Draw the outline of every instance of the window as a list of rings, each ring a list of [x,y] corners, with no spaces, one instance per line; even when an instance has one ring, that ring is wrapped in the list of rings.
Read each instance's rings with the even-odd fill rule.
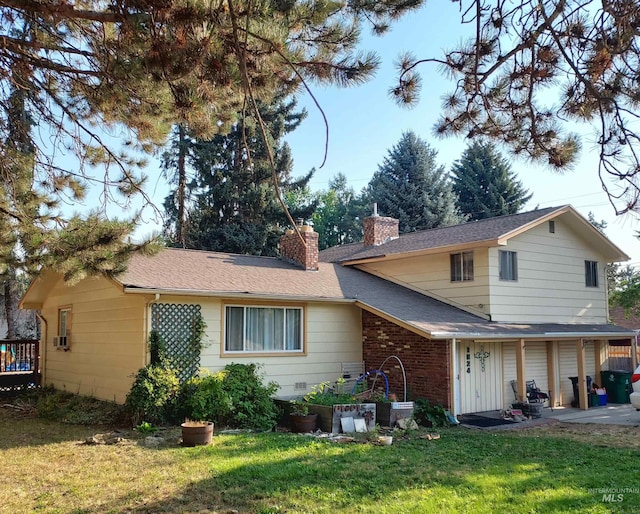
[[[554,220],[550,220],[548,223],[549,229],[549,233],[555,233],[555,222]]]
[[[499,276],[500,280],[515,281],[518,279],[517,273],[517,252],[511,251],[507,251],[499,250]]]
[[[450,255],[451,273],[451,282],[466,281],[472,281],[474,277],[473,260],[473,252],[461,252]]]
[[[303,309],[296,307],[267,307],[225,306],[225,352],[249,352],[253,353],[278,352],[303,352]]]
[[[66,349],[69,347],[71,332],[71,307],[63,307],[58,310],[58,335],[53,340],[54,346]]]
[[[598,287],[598,265],[597,261],[590,261],[586,260],[585,263],[585,281],[586,287]]]

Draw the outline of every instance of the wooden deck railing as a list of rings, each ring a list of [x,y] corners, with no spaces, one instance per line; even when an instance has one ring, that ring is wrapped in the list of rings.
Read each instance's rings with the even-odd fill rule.
[[[40,385],[39,340],[0,340],[0,394],[13,393],[20,390],[36,387]]]

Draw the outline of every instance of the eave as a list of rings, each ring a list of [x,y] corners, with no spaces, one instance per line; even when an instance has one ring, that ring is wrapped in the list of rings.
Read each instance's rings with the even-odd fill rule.
[[[263,293],[231,291],[219,291],[184,289],[160,288],[123,286],[123,293],[130,294],[159,295],[200,297],[250,299],[271,301],[306,302],[320,302],[354,304],[356,299],[329,297],[300,296],[290,295],[283,295],[271,293]]]
[[[437,254],[444,252],[458,252],[478,248],[488,248],[506,244],[507,243],[500,243],[500,239],[489,239],[487,240],[475,241],[467,243],[452,245],[444,245],[417,250],[387,254],[381,254],[377,256],[340,261],[339,264],[346,266],[350,266],[360,264],[365,264],[375,262],[388,261],[413,257]]]

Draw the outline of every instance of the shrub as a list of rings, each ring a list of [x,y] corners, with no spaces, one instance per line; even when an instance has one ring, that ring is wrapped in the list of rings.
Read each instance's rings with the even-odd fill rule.
[[[255,364],[244,364],[232,363],[226,366],[222,382],[222,388],[229,396],[232,408],[227,421],[228,425],[240,428],[247,428],[259,430],[271,430],[275,426],[278,416],[278,410],[272,398],[279,387],[277,383],[272,381],[265,385],[262,377],[259,373],[259,366]]]
[[[166,346],[158,331],[152,330],[149,335],[149,341],[150,363],[152,365],[166,366],[167,361],[166,350]]]
[[[223,424],[228,420],[233,408],[229,394],[225,391],[223,386],[224,372],[213,374],[206,374],[205,376],[193,378],[189,380],[182,385],[181,399],[184,405],[184,418],[213,421],[217,424]]]
[[[432,427],[443,427],[450,426],[451,424],[447,415],[447,412],[442,405],[431,405],[427,399],[419,398],[414,401],[414,418],[417,423],[423,426]]]
[[[170,421],[173,404],[180,389],[179,381],[175,371],[162,366],[148,365],[139,370],[135,377],[132,387],[125,400],[125,407],[135,426],[144,421],[157,424]]]

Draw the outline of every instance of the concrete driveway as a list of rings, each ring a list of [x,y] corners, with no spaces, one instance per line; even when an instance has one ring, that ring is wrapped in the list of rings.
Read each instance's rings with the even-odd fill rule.
[[[587,411],[571,408],[554,408],[553,410],[546,408],[543,411],[543,418],[557,419],[558,421],[570,423],[594,423],[620,425],[635,426],[640,426],[640,411],[636,411],[631,404],[609,404],[605,406],[589,408]]]

